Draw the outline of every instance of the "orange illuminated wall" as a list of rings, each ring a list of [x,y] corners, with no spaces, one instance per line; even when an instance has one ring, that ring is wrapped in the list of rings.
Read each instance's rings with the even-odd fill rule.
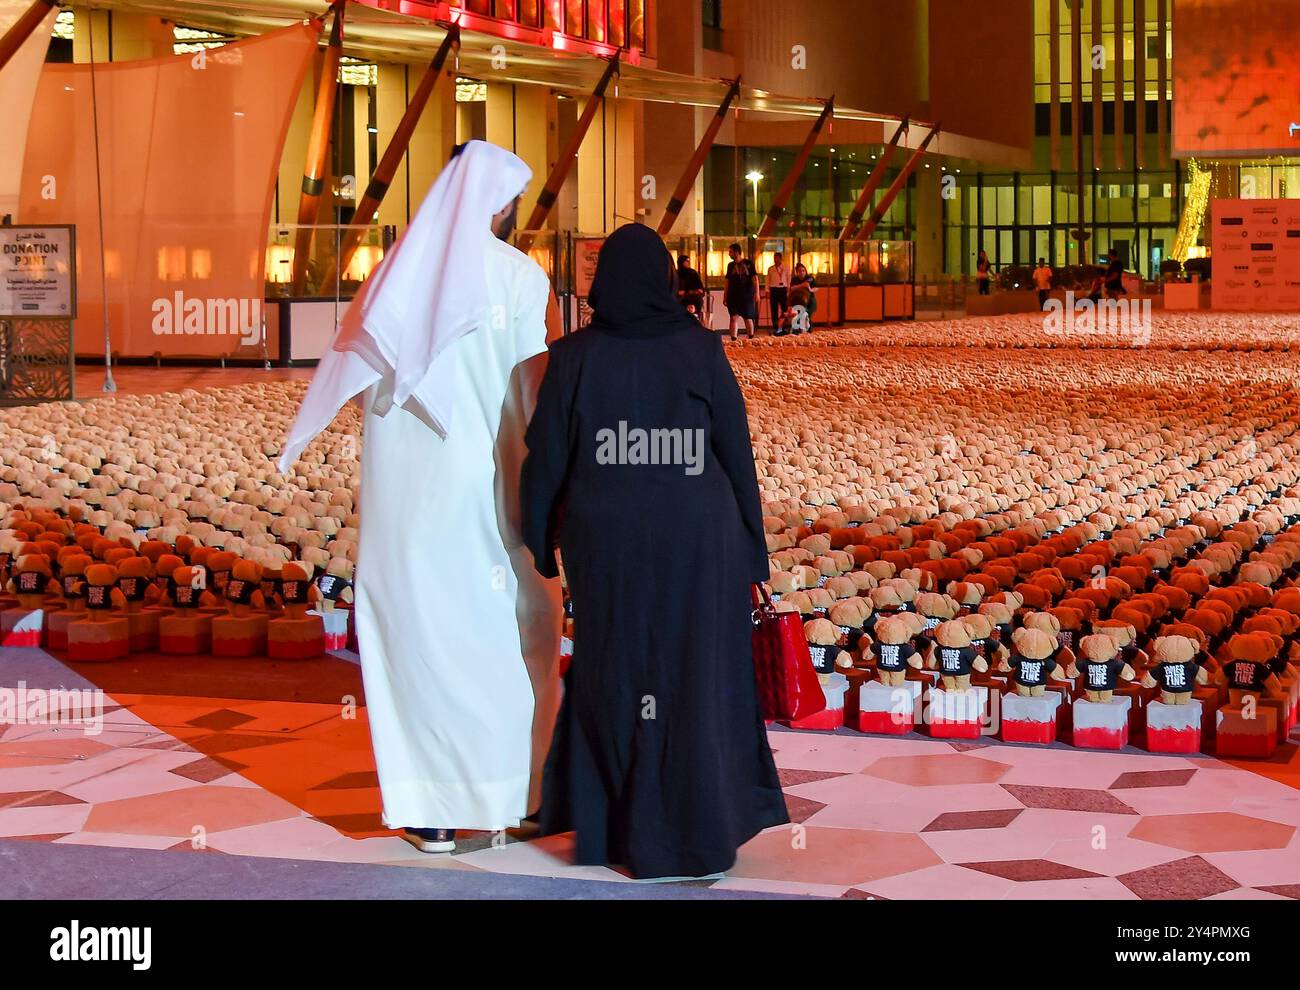
[[[1300,26],[1299,5],[1271,0],[1178,0],[1174,5],[1174,98],[1173,149],[1177,158],[1200,154],[1248,155],[1300,153]]]

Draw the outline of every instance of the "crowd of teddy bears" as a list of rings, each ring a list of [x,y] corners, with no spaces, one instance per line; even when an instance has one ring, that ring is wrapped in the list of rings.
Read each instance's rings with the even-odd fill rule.
[[[10,594],[1,604],[12,610],[4,635],[8,643],[67,648],[69,623],[124,617],[130,622],[131,651],[167,649],[170,641],[177,652],[206,652],[213,642],[204,619],[251,614],[260,633],[240,653],[267,651],[263,622],[349,606],[357,539],[358,412],[350,406],[287,477],[273,464],[302,396],[302,384],[278,381],[230,388],[139,396],[126,395],[0,411],[0,501],[7,509],[0,523],[0,582]],[[46,613],[42,628],[12,627],[36,608]],[[101,659],[86,645],[85,659]]]
[[[770,589],[780,609],[798,611],[824,668],[856,669],[891,685],[924,675],[957,690],[975,682],[1031,697],[1053,689],[1100,700],[1115,692],[1182,697],[1249,690],[1296,707],[1292,664],[1300,621],[1300,402],[1291,386],[1300,370],[1300,319],[1293,316],[1157,313],[1147,347],[1118,340],[1063,341],[1046,333],[1041,317],[1002,317],[824,331],[796,341],[763,341],[728,352],[747,401],[771,565]],[[282,616],[303,606],[346,601],[356,553],[360,476],[360,412],[348,405],[286,475],[274,465],[306,386],[302,381],[271,380],[233,387],[0,410],[0,567],[11,597],[78,610],[232,609]],[[56,644],[64,620],[52,620],[47,633]]]
[[[1103,703],[1117,693],[1179,705],[1195,695],[1208,705],[1239,704],[1248,696],[1278,709],[1280,727],[1293,725],[1298,686],[1300,599],[1300,402],[1289,385],[1300,366],[1289,354],[1176,353],[1164,348],[1077,352],[1016,351],[995,363],[954,348],[887,350],[846,345],[817,352],[756,350],[731,355],[749,403],[770,558],[769,588],[780,610],[799,612],[824,678],[828,645],[839,671],[859,670],[891,687],[912,678],[960,691],[974,683],[1028,697],[1052,690]]]

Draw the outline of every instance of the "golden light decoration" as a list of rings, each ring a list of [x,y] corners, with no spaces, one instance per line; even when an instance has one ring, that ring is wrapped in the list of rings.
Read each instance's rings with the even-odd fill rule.
[[[1191,254],[1191,250],[1196,247],[1204,225],[1211,196],[1213,171],[1194,159],[1188,159],[1189,192],[1179,220],[1179,225],[1168,257],[1185,263],[1190,257],[1204,256]]]

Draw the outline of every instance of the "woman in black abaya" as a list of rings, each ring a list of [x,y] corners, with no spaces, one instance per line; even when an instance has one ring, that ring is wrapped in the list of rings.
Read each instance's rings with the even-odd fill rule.
[[[554,546],[559,545],[574,608],[574,655],[543,781],[542,832],[575,831],[578,864],[619,864],[637,878],[706,876],[731,868],[738,847],[764,828],[789,821],[759,709],[751,652],[751,583],[766,580],[769,568],[744,401],[718,337],[695,322],[675,298],[671,257],[656,233],[632,223],[613,233],[601,250],[591,292],[595,315],[591,327],[554,343],[527,439],[522,488],[525,539],[543,576],[556,574]]]

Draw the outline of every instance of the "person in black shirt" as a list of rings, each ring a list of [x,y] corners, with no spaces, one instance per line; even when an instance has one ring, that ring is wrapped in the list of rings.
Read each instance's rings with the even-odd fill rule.
[[[678,257],[677,278],[677,294],[684,307],[703,324],[705,323],[705,288],[699,272],[691,267],[689,258],[686,254]]]
[[[1113,299],[1126,293],[1123,283],[1124,267],[1119,258],[1118,251],[1112,248],[1107,255],[1109,259],[1104,278],[1107,297]]]
[[[724,301],[729,313],[729,327],[731,339],[736,340],[739,325],[743,324],[749,337],[754,338],[757,315],[758,283],[756,271],[751,263],[743,257],[743,251],[740,243],[733,243],[729,249],[730,261],[726,270],[726,284]]]

